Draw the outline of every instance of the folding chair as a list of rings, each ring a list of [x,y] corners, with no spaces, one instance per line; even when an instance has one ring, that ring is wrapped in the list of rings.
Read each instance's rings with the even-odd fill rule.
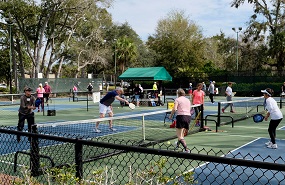
[[[164,122],[164,127],[166,125],[165,122],[167,118],[168,120],[171,113],[173,106],[174,108],[174,103],[175,99],[171,98],[166,98],[165,101],[166,99],[167,106],[167,110],[170,110],[165,113]],[[175,120],[174,117],[175,117],[174,115],[171,121],[171,123]]]

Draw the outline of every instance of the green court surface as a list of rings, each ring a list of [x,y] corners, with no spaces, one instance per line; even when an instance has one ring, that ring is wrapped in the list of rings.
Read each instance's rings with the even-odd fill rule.
[[[252,118],[248,118],[234,123],[234,127],[230,124],[221,126],[218,128],[219,132],[215,132],[215,126],[214,122],[208,122],[207,126],[213,131],[196,132],[196,133],[187,135],[185,138],[187,144],[192,153],[222,156],[243,146],[259,138],[264,138],[269,140],[269,136],[267,130],[269,121],[264,121],[260,123],[254,123]],[[87,112],[86,101],[76,102],[70,102],[67,99],[59,101],[52,106],[56,111],[56,116],[43,116],[43,112],[35,112],[35,119],[38,124],[51,122],[70,121],[94,119],[99,117],[98,107],[98,103],[94,103],[90,101],[90,105]],[[112,164],[119,163],[115,166],[121,171],[132,162],[131,159],[136,160],[140,160],[140,158],[136,158],[134,155],[143,156],[139,154],[122,153],[122,154],[94,161],[86,165],[85,169],[87,169],[86,173],[88,173],[91,164],[96,165],[104,166],[111,162]],[[140,106],[131,111],[127,106],[121,107],[118,101],[114,101],[113,108],[116,117],[117,116],[129,115],[136,113],[143,113],[150,111],[166,110],[166,105],[154,107]],[[152,120],[152,122],[158,122],[153,127],[146,131],[146,134],[152,130],[159,128],[161,132],[156,130],[156,134],[158,137],[163,130],[167,130],[167,134],[175,135],[175,128],[168,128],[171,123],[168,119],[164,126],[161,116],[158,120]],[[8,113],[10,119],[2,119],[2,125],[17,126],[17,106],[11,106],[9,110],[0,111],[2,116],[4,112]],[[207,113],[213,114],[217,114],[217,103],[211,104],[206,97],[205,102],[204,111],[206,116]],[[163,145],[151,146],[155,148],[158,147],[163,149],[174,150],[174,144],[177,139],[171,139],[170,144],[166,141],[161,144]],[[138,130],[129,130],[126,132],[119,132],[106,137],[116,139],[116,138],[120,139],[121,134],[122,138],[126,137],[126,133],[136,132]],[[280,124],[277,131],[277,139],[285,139],[284,130],[279,129],[285,125],[283,120]],[[53,149],[54,143],[48,145],[42,154],[46,154],[50,156],[56,155]],[[155,161],[159,159],[159,156],[144,155],[148,158],[140,163],[145,163],[144,167],[151,161]],[[275,150],[266,148],[262,143],[260,146],[262,153],[270,155]],[[84,150],[84,155],[97,155],[93,148],[90,151],[87,146]],[[221,96],[215,97],[215,101],[225,101],[225,97]],[[137,125],[131,123],[125,124],[123,122],[121,126],[135,126],[139,127],[139,121]],[[68,159],[58,158],[58,161],[64,160],[60,162],[69,162],[73,160],[73,158]],[[189,159],[189,166],[197,166],[200,164],[193,161],[191,163]],[[71,146],[69,147],[62,147],[63,153],[66,153],[66,149],[74,148]],[[0,157],[5,159],[12,158],[10,154]],[[171,170],[167,172],[170,176],[177,172],[171,171]],[[170,164],[175,160],[175,158],[168,158]],[[97,152],[106,153],[105,149],[100,150],[96,150]],[[185,164],[185,168],[179,170],[183,171],[189,170]],[[74,157],[74,151],[70,151],[70,155]],[[285,158],[285,153],[280,153],[281,157]],[[235,97],[235,99],[243,99],[243,97]],[[252,152],[248,146],[248,153]],[[116,120],[114,120],[114,125],[116,128]],[[285,114],[285,109],[280,110]],[[278,147],[277,151],[282,149]],[[104,133],[99,136],[104,136]],[[258,155],[254,153],[253,156]],[[26,160],[24,163],[28,163]]]
[[[217,149],[227,152],[252,140],[259,137],[268,137],[267,129],[269,121],[264,121],[260,123],[254,123],[252,118],[243,120],[234,123],[234,128],[230,125],[232,124],[224,125],[218,128],[218,133],[215,132],[215,123],[210,121],[206,124],[211,128],[212,131],[206,132],[201,132],[191,135],[189,135],[185,138],[189,148],[196,147]],[[42,112],[35,112],[35,120],[37,124],[61,121],[68,121],[85,120],[99,118],[98,103],[88,102],[89,106],[87,112],[87,105],[86,101],[72,102],[68,98],[64,99],[55,99],[53,103],[50,105],[49,109],[56,109],[56,116],[47,116],[47,109],[44,116]],[[137,107],[133,110],[130,110],[127,106],[121,107],[118,101],[113,102],[113,110],[115,116],[127,115],[137,113],[142,113],[145,111],[153,111],[166,109],[166,104],[163,106],[152,107],[144,106]],[[18,105],[1,107],[0,108],[1,121],[0,125],[13,126],[17,126],[18,117],[17,114]],[[208,114],[217,114],[217,102],[226,100],[224,96],[216,96],[214,104],[210,103],[208,97],[205,98],[204,117]],[[281,139],[285,139],[284,131],[278,129],[277,134],[277,138]],[[171,123],[168,119],[165,126],[161,124],[162,129],[168,128]],[[279,126],[280,127],[284,126],[284,119]],[[243,97],[234,97],[234,99],[243,99]],[[285,114],[285,109],[281,109],[284,114]],[[173,133],[175,134],[175,129],[173,129]],[[175,142],[176,140],[170,141]],[[157,121],[161,122],[162,120]]]

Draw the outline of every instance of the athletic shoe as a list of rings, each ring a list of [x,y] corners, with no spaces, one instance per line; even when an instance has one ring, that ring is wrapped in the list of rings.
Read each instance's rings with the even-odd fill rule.
[[[112,131],[116,131],[118,129],[116,129],[112,127],[113,128],[109,128],[111,132]]]
[[[177,147],[179,147],[180,142],[176,141],[175,143],[174,141],[174,145]]]
[[[235,113],[235,111],[230,111],[231,113]]]
[[[270,141],[269,141],[264,144],[268,146],[274,144]]]
[[[222,108],[222,113],[224,113],[225,109]]]
[[[174,150],[178,149],[180,144],[181,143],[177,141],[173,143],[175,144],[174,145],[175,149]]]
[[[183,152],[185,153],[190,153],[190,150],[188,149]]]
[[[271,144],[273,145],[268,145],[267,148],[275,149],[279,148],[277,146],[277,144]]]
[[[99,133],[100,133],[102,132],[98,129],[96,128],[95,127],[94,132]]]

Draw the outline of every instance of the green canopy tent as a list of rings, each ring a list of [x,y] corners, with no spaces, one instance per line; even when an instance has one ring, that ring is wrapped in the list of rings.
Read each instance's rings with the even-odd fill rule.
[[[120,80],[131,81],[132,83],[132,88],[133,86],[133,81],[158,81],[160,87],[157,87],[162,89],[162,81],[172,81],[172,77],[170,75],[164,67],[148,67],[144,68],[130,68],[128,69],[121,75],[119,77]],[[147,93],[146,89],[144,89],[144,95],[148,94]],[[130,90],[133,91],[133,89]]]
[[[170,75],[164,67],[147,67],[145,68],[130,68],[128,69],[121,75],[119,77],[120,80],[131,81],[135,81],[133,80],[140,81],[160,81],[158,80],[165,81],[172,81],[172,77]]]

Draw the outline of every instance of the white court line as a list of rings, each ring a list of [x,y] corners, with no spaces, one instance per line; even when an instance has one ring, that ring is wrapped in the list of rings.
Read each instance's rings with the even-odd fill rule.
[[[285,130],[285,126],[283,126],[277,129],[278,130]]]
[[[231,154],[231,153],[236,151],[247,145],[248,145],[262,138],[257,138],[253,140],[235,149],[231,151],[226,154],[221,155],[220,157],[224,157],[229,154]],[[196,167],[189,170],[188,172],[190,172],[198,168],[200,168],[208,164],[208,163],[212,163],[211,162],[208,162],[204,163]]]
[[[251,138],[252,138],[256,139],[257,138],[253,136],[243,135],[229,134],[226,132],[217,132],[219,133],[213,132],[208,133],[210,132],[206,133],[209,134],[218,134],[222,136],[226,136],[229,137],[227,136],[236,137]]]
[[[233,127],[242,128],[250,128],[263,130],[267,130],[268,128],[255,127],[249,126],[236,126],[236,125]]]

